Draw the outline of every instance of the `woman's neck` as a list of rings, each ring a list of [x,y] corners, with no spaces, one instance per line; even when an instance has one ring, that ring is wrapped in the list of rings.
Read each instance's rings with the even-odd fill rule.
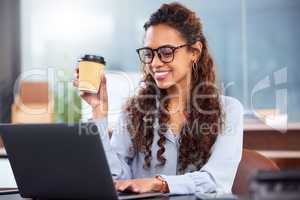
[[[168,89],[167,92],[169,100],[168,105],[168,110],[167,108],[170,117],[168,123],[168,125],[174,135],[177,135],[181,133],[181,130],[186,120],[186,116],[185,113],[187,106],[187,102],[189,102],[190,90],[190,89],[189,85],[185,85],[177,84],[177,85],[173,87]]]
[[[171,112],[171,114],[175,112],[183,112],[186,108],[188,100],[189,102],[190,90],[190,85],[187,80],[185,83],[179,83],[167,89],[167,94],[169,99],[168,108],[169,112]]]

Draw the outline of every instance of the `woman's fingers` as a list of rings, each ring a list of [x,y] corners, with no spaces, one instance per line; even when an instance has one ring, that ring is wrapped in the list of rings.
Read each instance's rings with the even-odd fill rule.
[[[103,101],[106,102],[107,102],[108,98],[107,91],[106,82],[106,78],[103,72],[101,75],[101,82],[99,92],[100,99],[101,97]]]
[[[79,83],[80,82],[76,79],[77,80],[73,80],[73,85],[74,87],[78,87]]]
[[[117,181],[116,185],[116,189],[121,192],[125,191],[125,189],[129,187],[131,183],[130,181]]]
[[[140,191],[140,187],[136,184],[134,182],[131,184],[129,189],[134,192],[137,193],[141,192]]]
[[[79,68],[77,67],[74,71],[73,75],[74,79],[78,79],[79,77]]]
[[[83,91],[79,91],[79,93],[81,97],[85,96],[86,93]]]
[[[124,192],[124,191],[138,193],[140,192],[140,189],[138,185],[131,180],[127,180],[129,181],[116,181],[115,186],[117,190],[117,191]]]

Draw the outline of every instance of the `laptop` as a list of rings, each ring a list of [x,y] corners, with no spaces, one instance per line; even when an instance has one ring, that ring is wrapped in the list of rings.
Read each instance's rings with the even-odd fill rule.
[[[0,124],[0,131],[12,170],[21,196],[25,198],[45,198],[92,199],[96,198],[107,199],[128,199],[143,198],[162,195],[162,193],[130,194],[120,194],[115,189],[110,171],[96,124],[90,123],[80,123],[71,125],[65,124]]]

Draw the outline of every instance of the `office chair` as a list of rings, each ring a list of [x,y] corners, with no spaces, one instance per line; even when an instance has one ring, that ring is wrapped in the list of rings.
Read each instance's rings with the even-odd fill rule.
[[[237,171],[236,177],[235,177],[232,189],[232,193],[237,195],[241,195],[244,196],[249,194],[248,189],[249,182],[250,178],[256,174],[259,170],[278,171],[280,170],[278,166],[271,160],[253,150],[243,149],[242,158]]]

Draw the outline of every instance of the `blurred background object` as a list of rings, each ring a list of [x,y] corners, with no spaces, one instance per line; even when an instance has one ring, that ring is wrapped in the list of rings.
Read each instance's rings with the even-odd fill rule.
[[[274,172],[268,171],[261,171],[253,177],[249,187],[250,191],[250,199],[255,200],[283,200],[281,199],[290,200],[298,200],[300,196],[300,171],[292,170],[284,170],[282,171],[278,171]]]
[[[11,122],[11,106],[13,102],[13,90],[14,84],[21,71],[21,56],[20,54],[21,50],[21,46],[20,41],[21,35],[20,31],[21,27],[20,20],[20,0],[1,0],[0,3],[0,122]]]
[[[48,82],[37,82],[21,81],[20,87],[19,94],[15,96],[14,102],[12,106],[12,123],[53,123],[53,103],[52,94],[49,89]]]
[[[52,84],[54,99],[54,122],[59,123],[75,123],[80,121],[81,119],[81,100],[79,95],[77,89],[73,87],[73,85],[71,81],[73,79],[72,75],[73,71],[69,67],[69,69],[65,68],[60,75],[56,77],[55,82],[54,80]]]

